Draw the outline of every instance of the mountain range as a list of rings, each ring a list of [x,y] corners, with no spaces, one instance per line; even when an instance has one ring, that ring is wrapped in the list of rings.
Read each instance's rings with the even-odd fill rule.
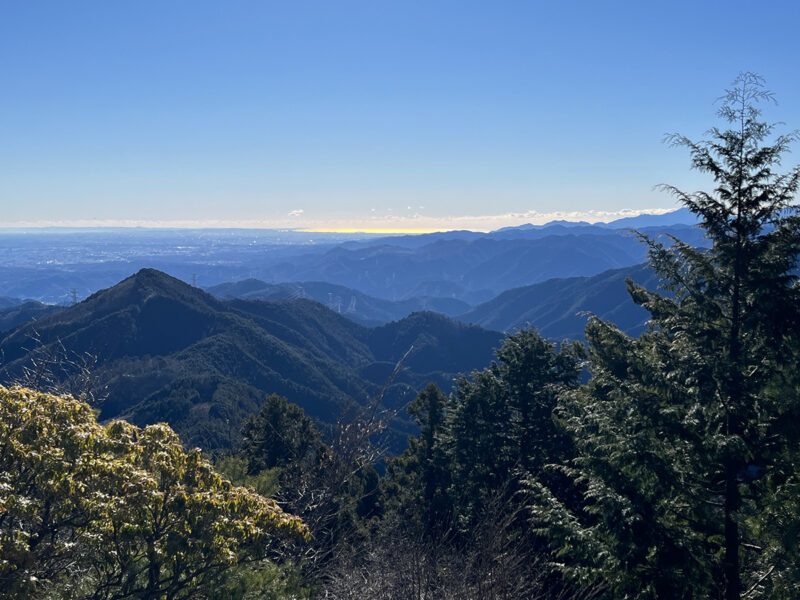
[[[657,289],[659,282],[657,276],[645,264],[611,270],[589,277],[556,278],[532,285],[507,290],[491,300],[481,304],[462,314],[455,316],[458,320],[488,328],[505,331],[535,326],[543,336],[556,340],[569,339],[582,339],[589,314],[614,323],[628,335],[637,336],[644,330],[649,314],[646,310],[634,304],[627,292],[625,280],[629,279],[649,289]]]
[[[147,268],[73,306],[13,329],[0,340],[0,353],[4,358],[0,378],[4,383],[23,382],[39,387],[51,381],[79,393],[89,390],[102,399],[100,419],[124,418],[138,424],[167,420],[187,443],[211,449],[228,447],[235,442],[240,421],[258,408],[267,393],[277,393],[300,405],[322,425],[333,426],[339,418],[349,418],[376,397],[386,383],[390,384],[382,402],[390,409],[400,409],[430,380],[448,389],[457,375],[487,365],[503,334],[474,326],[468,326],[431,312],[419,312],[380,327],[369,328],[353,322],[319,303],[304,299],[277,301],[234,300],[224,301],[161,272]],[[389,443],[400,449],[412,428],[402,409],[390,426]],[[398,376],[389,381],[396,365],[408,352]]]
[[[422,297],[451,297],[473,305],[484,302],[509,289],[529,285],[558,277],[592,276],[608,270],[636,265],[646,261],[646,246],[628,230],[593,226],[554,226],[548,228],[497,232],[464,239],[434,238],[428,243],[416,238],[413,246],[404,244],[404,239],[390,239],[384,243],[364,242],[342,244],[323,253],[296,256],[289,262],[276,264],[264,270],[268,281],[329,281],[381,299],[400,300]],[[698,228],[681,224],[675,226],[642,228],[642,233],[655,237],[673,235],[694,246],[703,246],[706,242]]]
[[[368,326],[372,326],[400,319],[418,311],[431,311],[453,317],[468,311],[471,307],[467,303],[453,298],[441,297],[418,297],[398,301],[394,301],[373,297],[354,289],[325,282],[290,282],[274,284],[251,278],[243,281],[221,284],[207,288],[208,292],[219,298],[230,298],[272,300],[288,300],[302,298],[312,299],[351,319]]]
[[[489,329],[507,332],[526,327],[536,327],[542,335],[554,340],[571,339],[581,340],[588,316],[592,314],[614,323],[629,335],[635,336],[643,331],[649,313],[634,304],[627,292],[625,280],[629,278],[651,290],[658,286],[658,278],[643,264],[608,271],[589,277],[556,278],[535,284],[508,290],[489,300],[474,307],[453,299],[441,298],[417,298],[404,301],[392,301],[372,297],[352,289],[321,282],[312,282],[272,284],[253,279],[210,287],[207,291],[218,297],[267,300],[309,298],[322,303],[340,314],[365,325],[374,326],[401,319],[418,310],[428,310],[444,314],[464,323],[476,324]]]
[[[252,230],[113,230],[0,232],[0,294],[62,305],[112,285],[142,268],[155,268],[204,288],[254,278],[273,285],[285,282],[319,282],[342,286],[372,297],[392,301],[411,301],[414,306],[428,306],[452,315],[457,309],[434,304],[434,298],[455,299],[473,306],[486,301],[511,288],[530,285],[556,277],[591,276],[609,270],[644,263],[646,249],[630,231],[634,227],[650,235],[672,234],[697,247],[706,244],[692,214],[682,210],[660,215],[642,215],[605,224],[554,222],[542,226],[526,225],[485,233],[464,231],[392,236],[358,235],[347,241],[344,235]]]
[[[219,251],[213,242],[188,268],[232,276],[204,291],[156,269],[145,268],[71,306],[58,306],[0,296],[0,381],[86,393],[97,401],[101,419],[124,418],[138,424],[167,420],[187,442],[211,450],[229,447],[237,441],[239,422],[258,408],[268,393],[277,393],[302,406],[327,432],[341,419],[349,419],[376,398],[397,415],[391,418],[386,440],[395,450],[403,447],[406,435],[414,429],[402,408],[431,380],[447,391],[459,375],[489,365],[506,331],[532,326],[551,339],[581,339],[588,312],[614,322],[631,336],[642,332],[648,314],[629,299],[624,286],[627,278],[653,289],[659,281],[642,263],[646,248],[625,227],[637,227],[650,236],[673,235],[697,246],[706,243],[684,213],[657,217],[643,216],[611,224],[556,223],[500,230],[487,234],[460,232],[353,240],[321,247],[295,248],[265,254],[249,250],[241,239]],[[89,272],[110,274],[129,267],[104,260],[57,270],[48,285],[66,285],[67,277]],[[283,282],[230,275],[245,272],[288,278]],[[23,267],[41,274],[51,272],[47,264]]]

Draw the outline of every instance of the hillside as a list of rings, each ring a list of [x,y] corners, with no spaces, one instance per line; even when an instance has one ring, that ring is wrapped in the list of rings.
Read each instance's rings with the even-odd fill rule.
[[[467,311],[467,307],[451,304],[455,300],[472,305],[484,302],[509,289],[533,284],[555,277],[592,276],[611,269],[641,264],[646,251],[629,230],[636,227],[651,235],[672,234],[693,245],[705,245],[702,235],[685,213],[678,211],[662,215],[647,215],[598,224],[557,221],[542,225],[522,225],[486,233],[463,231],[398,236],[311,234],[297,231],[243,230],[158,230],[118,229],[31,231],[22,236],[0,232],[0,287],[4,295],[59,304],[70,302],[75,293],[81,299],[102,288],[108,287],[147,266],[205,287],[251,279],[280,287],[285,282],[304,282],[304,294],[369,325],[400,318],[416,310],[433,310],[451,315]],[[271,298],[297,297],[298,288],[267,290],[259,283],[260,290]],[[251,290],[214,291],[219,296],[250,297]],[[381,305],[377,300],[410,303],[402,306]]]
[[[582,339],[589,312],[614,323],[629,335],[636,336],[643,332],[648,312],[634,304],[626,290],[625,279],[628,278],[652,290],[659,284],[656,276],[644,264],[638,266],[612,270],[590,277],[557,278],[533,285],[511,289],[457,317],[461,321],[503,331],[511,331],[516,328],[535,326],[543,336],[553,339]]]
[[[0,332],[11,330],[19,325],[63,310],[63,306],[45,304],[35,301],[19,301],[8,304],[5,308],[0,308]]]
[[[349,318],[367,326],[381,324],[400,319],[414,312],[427,310],[440,313],[451,317],[465,312],[470,308],[469,304],[454,298],[430,296],[413,297],[406,300],[394,301],[373,297],[354,289],[326,282],[292,282],[273,284],[252,278],[233,283],[225,283],[207,288],[208,292],[219,298],[229,298],[275,300],[306,298],[312,299]]]
[[[292,261],[264,267],[265,278],[279,281],[315,280],[331,281],[379,298],[399,300],[421,296],[451,297],[474,305],[486,301],[507,290],[556,278],[593,276],[608,270],[633,266],[646,260],[646,248],[628,229],[594,225],[555,225],[544,228],[515,229],[474,236],[453,238],[420,236],[412,242],[387,238],[381,242],[355,242],[335,247],[327,252],[294,257]],[[643,232],[654,237],[671,234],[694,246],[703,246],[705,242],[699,229],[688,225],[678,224],[672,226],[642,228]]]
[[[414,316],[377,330],[361,326],[316,302],[302,299],[293,301],[222,300],[158,271],[146,269],[57,313],[17,327],[0,340],[0,349],[5,361],[0,372],[1,382],[27,381],[34,375],[52,379],[77,393],[89,383],[80,370],[87,366],[93,391],[106,399],[100,405],[100,419],[123,417],[139,425],[167,420],[187,442],[211,449],[227,446],[236,438],[240,420],[257,409],[266,394],[277,393],[298,404],[322,424],[330,425],[375,397],[386,380],[377,376],[401,357],[385,348],[386,331],[403,330],[397,341],[413,343],[420,357],[409,361],[387,394],[386,401],[399,407],[430,379],[447,386],[457,373],[487,365],[502,337],[500,333],[467,327],[440,316]],[[396,420],[393,424],[393,444],[402,444],[409,429],[407,421]],[[470,352],[455,352],[468,347]]]
[[[17,298],[6,296],[0,296],[0,309],[4,309],[16,306],[23,303],[24,301]]]

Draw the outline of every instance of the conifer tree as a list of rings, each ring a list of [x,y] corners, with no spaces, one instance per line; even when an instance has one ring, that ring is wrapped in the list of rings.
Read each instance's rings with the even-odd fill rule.
[[[559,413],[574,439],[579,454],[567,470],[584,492],[585,508],[576,511],[536,480],[530,484],[538,503],[537,520],[563,553],[572,557],[572,575],[603,579],[616,598],[702,598],[796,597],[798,582],[775,557],[792,550],[768,524],[776,519],[797,523],[775,499],[796,485],[797,455],[783,424],[798,411],[797,381],[792,364],[797,354],[800,298],[797,276],[800,228],[796,199],[800,168],[781,175],[774,171],[797,134],[773,136],[774,126],[760,120],[759,102],[773,100],[759,76],[745,72],[727,92],[718,114],[730,128],[712,128],[707,141],[697,142],[676,134],[669,141],[690,150],[693,167],[714,177],[714,191],[688,193],[663,185],[698,217],[712,248],[701,251],[673,239],[670,245],[641,236],[649,247],[650,264],[663,280],[667,296],[627,283],[633,299],[652,313],[651,329],[636,341],[594,319],[587,329],[592,362],[592,380],[586,388],[565,397]]]
[[[501,382],[511,410],[511,436],[516,447],[519,465],[529,471],[538,471],[544,464],[564,460],[570,451],[568,438],[561,429],[553,425],[552,414],[559,392],[576,386],[582,364],[583,348],[578,343],[564,344],[556,351],[554,345],[542,337],[536,329],[523,329],[508,335],[502,347],[497,351],[498,361],[492,368],[496,378]]]
[[[670,303],[634,287],[632,295],[655,314],[667,309],[660,321],[678,353],[690,356],[694,365],[685,375],[702,375],[698,382],[704,392],[698,407],[704,423],[700,432],[708,442],[714,479],[722,489],[724,550],[723,579],[726,600],[738,599],[742,591],[741,571],[742,537],[744,533],[743,483],[766,469],[786,441],[769,436],[772,423],[790,408],[795,398],[773,398],[767,393],[780,368],[792,354],[800,307],[800,291],[797,285],[797,258],[800,251],[800,220],[796,198],[800,168],[783,175],[773,171],[797,134],[782,135],[769,142],[774,126],[760,120],[758,102],[773,99],[758,75],[743,73],[728,92],[718,114],[731,125],[727,130],[712,129],[710,141],[698,144],[679,134],[670,138],[673,143],[690,149],[693,167],[714,176],[715,192],[689,194],[666,185],[699,219],[713,245],[710,253],[698,252],[680,243],[670,250],[651,242],[651,260],[657,271],[669,282],[677,297]]]
[[[434,383],[429,383],[427,387],[419,393],[416,399],[408,407],[409,414],[415,417],[421,428],[420,435],[412,447],[419,455],[418,469],[422,491],[422,505],[425,511],[424,524],[427,531],[434,535],[441,533],[449,525],[450,510],[447,492],[449,473],[446,456],[441,445],[441,439],[447,412],[447,398]]]

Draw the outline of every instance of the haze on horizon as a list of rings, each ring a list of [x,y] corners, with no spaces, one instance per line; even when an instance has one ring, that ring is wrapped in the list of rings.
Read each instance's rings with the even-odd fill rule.
[[[250,227],[320,230],[484,230],[556,219],[599,221],[677,208],[672,199],[652,187],[665,181],[690,190],[709,185],[690,169],[686,153],[661,144],[665,133],[678,131],[697,139],[715,122],[715,100],[741,70],[761,73],[780,104],[764,107],[766,118],[800,127],[800,82],[797,78],[799,3],[784,1],[754,5],[748,2],[561,3],[517,2],[230,2],[198,1],[162,3],[7,3],[0,11],[0,57],[4,86],[0,103],[0,227],[67,226]]]

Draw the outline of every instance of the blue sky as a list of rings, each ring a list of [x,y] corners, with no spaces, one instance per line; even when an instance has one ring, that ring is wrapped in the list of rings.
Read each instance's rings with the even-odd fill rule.
[[[715,101],[741,70],[763,74],[780,105],[766,108],[765,116],[800,128],[799,2],[506,2],[502,1],[242,2],[87,2],[5,0],[0,6],[0,226],[42,224],[228,225],[329,228],[491,228],[561,216],[599,220],[627,211],[674,208],[673,200],[652,188],[663,181],[694,190],[707,182],[690,171],[686,152],[663,145],[663,134],[676,131],[698,138],[715,122]]]

